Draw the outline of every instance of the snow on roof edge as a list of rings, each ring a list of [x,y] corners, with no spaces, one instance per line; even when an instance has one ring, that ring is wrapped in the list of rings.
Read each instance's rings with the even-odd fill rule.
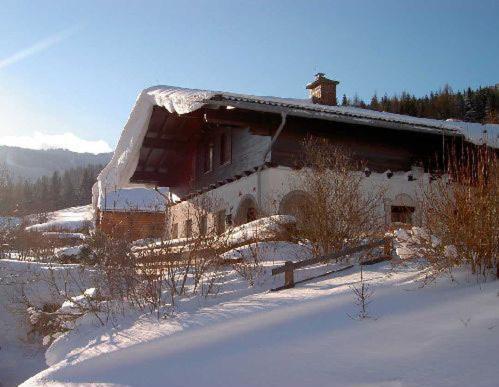
[[[155,105],[162,106],[172,113],[185,114],[196,110],[205,105],[205,101],[213,96],[215,92],[167,86],[153,86],[142,91],[138,96],[122,132],[112,158],[97,177],[97,181],[92,190],[92,203],[94,208],[98,208],[99,203],[102,199],[104,192],[129,187],[148,187],[143,184],[131,184],[130,180],[138,163],[141,145],[147,131],[152,110]]]

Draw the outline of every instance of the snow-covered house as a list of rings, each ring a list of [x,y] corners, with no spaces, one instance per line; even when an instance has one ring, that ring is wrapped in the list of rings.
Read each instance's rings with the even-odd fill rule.
[[[99,176],[94,191],[94,204],[101,201],[102,194],[108,187],[167,186],[178,199],[169,209],[169,228],[172,238],[186,236],[200,230],[193,230],[192,207],[199,198],[210,197],[215,204],[202,223],[203,232],[210,226],[222,231],[228,223],[237,225],[253,219],[257,213],[291,213],[295,207],[294,203],[303,199],[303,194],[291,184],[301,152],[301,141],[309,134],[327,138],[337,145],[350,148],[356,156],[367,161],[366,188],[381,183],[387,187],[387,198],[380,211],[388,225],[393,221],[418,222],[418,209],[416,203],[416,193],[422,184],[430,184],[431,174],[442,167],[444,150],[450,144],[481,141],[483,130],[487,131],[487,142],[497,144],[498,125],[480,125],[412,117],[352,107],[336,106],[336,81],[329,80],[322,74],[317,74],[315,80],[307,86],[312,99],[304,100],[257,96],[165,86],[157,86],[144,90],[139,96],[123,131],[113,158]]]
[[[105,233],[121,235],[133,240],[148,238],[160,237],[164,234],[165,226],[165,195],[169,193],[167,188],[150,189],[138,187],[140,188],[132,188],[116,189],[109,191],[104,189],[102,195],[96,203],[96,226]]]

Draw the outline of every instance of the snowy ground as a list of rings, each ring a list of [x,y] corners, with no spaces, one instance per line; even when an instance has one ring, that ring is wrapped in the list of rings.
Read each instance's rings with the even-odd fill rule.
[[[26,228],[27,230],[40,231],[64,231],[68,232],[77,231],[81,229],[90,227],[92,223],[92,205],[87,205],[85,206],[74,207],[52,212],[47,214],[47,220],[46,222],[34,224]]]
[[[46,356],[49,368],[25,382],[25,386],[70,384],[79,385],[186,386],[282,386],[497,386],[497,365],[499,361],[499,281],[477,284],[476,280],[457,273],[458,282],[443,278],[436,284],[421,288],[419,280],[423,274],[416,266],[392,266],[389,262],[366,267],[366,276],[375,291],[369,311],[374,318],[360,321],[348,317],[357,314],[351,287],[359,282],[359,273],[357,268],[300,285],[293,289],[279,292],[268,292],[270,287],[282,284],[282,278],[264,277],[259,285],[251,288],[233,273],[227,273],[221,293],[216,298],[187,300],[180,304],[176,316],[157,321],[152,316],[128,317],[116,327],[98,328],[87,324],[56,340],[48,350]]]
[[[0,284],[0,386],[5,387],[16,386],[27,378],[40,371],[46,368],[44,357],[44,352],[37,342],[30,343],[26,341],[26,329],[23,316],[18,316],[12,313],[7,306],[7,301],[10,296],[5,287]]]
[[[32,303],[39,306],[54,300],[54,296],[44,280],[49,276],[48,270],[49,266],[61,284],[65,280],[68,273],[76,277],[81,271],[78,265],[53,265],[4,259],[0,259],[0,387],[6,387],[15,386],[46,367],[44,350],[41,346],[41,338],[33,337],[28,339],[27,335],[28,329],[27,318],[23,306],[18,303],[18,299],[22,283],[26,295]]]

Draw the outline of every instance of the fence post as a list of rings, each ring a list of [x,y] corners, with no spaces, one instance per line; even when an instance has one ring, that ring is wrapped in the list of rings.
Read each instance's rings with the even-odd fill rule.
[[[290,288],[294,287],[294,267],[293,262],[289,261],[286,261],[284,266],[285,274],[285,279],[284,277],[285,282],[284,286]]]

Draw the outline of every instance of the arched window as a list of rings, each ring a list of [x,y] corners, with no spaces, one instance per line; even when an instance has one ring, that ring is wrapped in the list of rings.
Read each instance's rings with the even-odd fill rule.
[[[306,192],[299,190],[294,190],[285,195],[281,201],[279,207],[279,214],[287,215],[291,215],[295,217],[297,222],[297,226],[299,227],[307,221],[308,217],[308,209],[311,201],[309,196]]]
[[[244,196],[241,200],[236,213],[235,220],[235,226],[239,225],[244,224],[257,219],[258,217],[257,204],[255,198],[249,194]]]

